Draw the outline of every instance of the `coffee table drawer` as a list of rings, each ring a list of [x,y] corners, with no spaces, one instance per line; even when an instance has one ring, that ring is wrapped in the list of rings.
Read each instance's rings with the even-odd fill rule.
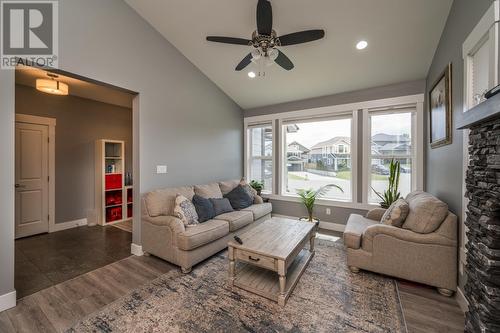
[[[235,256],[237,260],[243,261],[260,267],[265,268],[276,271],[277,267],[276,263],[274,258],[272,258],[253,253],[238,249],[235,249]]]

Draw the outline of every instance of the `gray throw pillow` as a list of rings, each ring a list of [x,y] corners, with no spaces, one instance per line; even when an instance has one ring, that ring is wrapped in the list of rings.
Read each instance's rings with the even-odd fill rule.
[[[215,216],[234,211],[229,200],[226,198],[213,198],[209,199],[213,206],[215,211]]]
[[[213,206],[210,200],[202,197],[199,195],[195,194],[193,197],[192,201],[197,213],[198,217],[200,223],[207,221],[215,217],[215,211]]]
[[[230,202],[232,207],[236,210],[240,210],[248,207],[252,205],[253,203],[253,199],[248,192],[242,185],[239,185],[230,192],[223,197],[228,198]]]
[[[400,198],[391,204],[391,205],[386,211],[382,217],[381,222],[386,225],[389,225],[397,227],[401,227],[405,221],[408,215],[409,211],[409,204],[404,199]]]

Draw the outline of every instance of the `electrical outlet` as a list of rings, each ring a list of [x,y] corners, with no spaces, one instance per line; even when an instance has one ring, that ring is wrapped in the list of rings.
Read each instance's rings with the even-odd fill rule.
[[[326,215],[331,215],[331,209],[330,208],[326,208]]]
[[[167,172],[167,166],[165,165],[157,165],[157,172],[155,173],[160,174],[166,174]]]

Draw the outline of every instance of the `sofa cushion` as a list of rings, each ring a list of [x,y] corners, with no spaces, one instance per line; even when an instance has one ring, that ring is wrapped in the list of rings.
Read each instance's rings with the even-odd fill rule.
[[[237,230],[253,222],[253,216],[252,212],[248,211],[233,211],[233,212],[222,214],[215,217],[214,219],[227,221],[229,224],[229,231],[232,232]]]
[[[200,185],[196,185],[194,186],[194,190],[195,194],[207,199],[212,198],[222,198],[223,196],[220,188],[218,183],[210,183],[212,184]]]
[[[409,205],[405,199],[400,198],[392,203],[390,207],[386,210],[380,221],[382,224],[389,225],[397,227],[401,227],[405,221],[408,215],[409,211]]]
[[[199,219],[195,207],[191,201],[185,197],[179,194],[176,198],[175,201],[174,215],[180,219],[185,225],[194,225],[199,223]]]
[[[253,214],[254,221],[272,212],[272,204],[270,203],[262,203],[260,204],[254,204],[246,208],[242,209],[242,211],[251,211]]]
[[[408,229],[418,233],[422,233],[424,234],[433,232],[437,230],[448,214],[448,205],[430,194],[422,191],[415,191],[407,195],[406,200],[409,205],[409,213],[403,226],[404,229]]]
[[[213,206],[215,211],[215,216],[222,214],[234,211],[228,199],[226,198],[212,198],[210,199],[209,199]]]
[[[242,185],[239,185],[227,194],[224,197],[228,198],[230,202],[232,207],[237,210],[243,209],[248,207],[252,205],[254,200],[248,192]]]
[[[166,216],[170,215],[174,215],[175,200],[177,195],[178,194],[182,195],[188,199],[191,200],[195,193],[194,192],[193,187],[179,187],[175,188],[168,188],[155,190],[148,193],[144,197],[148,214],[152,217],[156,217],[161,215]]]
[[[192,197],[192,202],[195,208],[200,223],[210,220],[215,217],[215,210],[210,200],[196,194]]]
[[[186,227],[184,232],[179,233],[177,237],[177,244],[180,249],[188,251],[209,243],[214,241],[225,236],[229,233],[229,226],[228,222],[220,220],[210,220],[206,222],[196,225]]]
[[[351,214],[349,218],[343,235],[344,239],[344,243],[346,247],[353,249],[359,249],[361,246],[363,232],[370,226],[380,223],[369,219],[357,214]]]
[[[230,192],[231,191],[240,184],[241,180],[239,179],[234,179],[236,180],[231,180],[223,181],[219,182],[219,186],[222,194],[224,195]]]

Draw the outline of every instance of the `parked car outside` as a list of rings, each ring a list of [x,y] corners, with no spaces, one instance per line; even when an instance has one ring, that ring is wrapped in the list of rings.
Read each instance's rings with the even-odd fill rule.
[[[371,171],[373,172],[371,173],[382,175],[389,175],[390,173],[389,169],[386,166],[382,165],[372,165]]]

